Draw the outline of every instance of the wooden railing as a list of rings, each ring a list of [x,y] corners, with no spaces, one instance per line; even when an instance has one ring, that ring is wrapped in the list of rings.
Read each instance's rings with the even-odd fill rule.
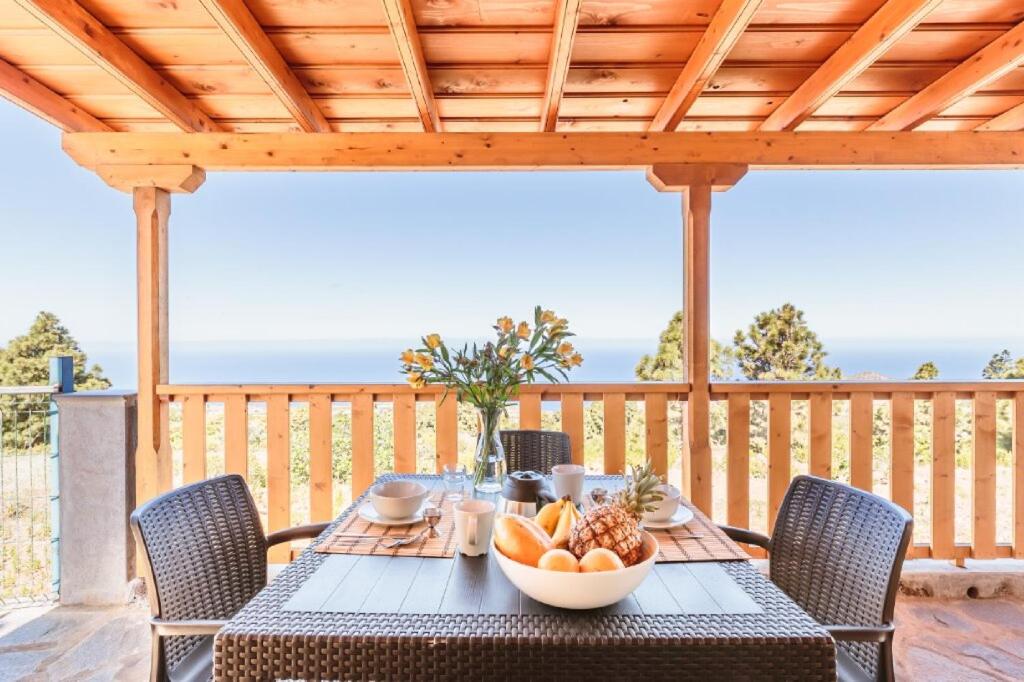
[[[752,523],[752,463],[756,454],[767,461],[766,524],[769,530],[793,473],[804,471],[832,478],[834,458],[844,461],[842,476],[854,486],[883,493],[915,514],[920,527],[928,530],[911,549],[910,556],[948,559],[1024,557],[1024,382],[915,382],[757,383],[740,382],[711,384],[712,418],[725,426],[715,448],[719,472],[712,480],[718,520],[745,527]],[[327,520],[336,512],[332,468],[332,448],[335,406],[349,410],[351,451],[351,495],[359,495],[381,471],[375,470],[375,420],[391,419],[394,471],[413,472],[425,465],[417,456],[417,403],[433,404],[434,431],[433,471],[458,458],[460,429],[457,403],[436,387],[415,390],[403,384],[342,384],[330,385],[159,385],[161,399],[181,404],[180,479],[187,483],[207,476],[207,405],[223,405],[223,471],[249,475],[250,405],[265,411],[266,522],[271,531],[293,524],[291,448],[293,406],[308,410],[308,519]],[[628,458],[650,457],[659,471],[687,490],[689,485],[680,437],[689,385],[678,383],[535,385],[523,387],[518,406],[518,428],[540,428],[543,420],[570,434],[574,461],[584,463],[585,419],[601,417],[600,454],[585,455],[590,468],[616,474],[624,469]],[[968,445],[970,492],[970,542],[957,542],[956,513],[958,444],[961,454]],[[1002,489],[1010,485],[1008,504],[997,507],[997,437],[1009,435],[1013,458],[1003,469]],[[642,452],[633,453],[627,445],[627,414],[643,414]],[[997,543],[997,518],[1009,519],[1010,537]],[[997,414],[1009,415],[1010,432],[998,432]],[[833,431],[848,433],[848,446],[841,452]],[[929,479],[925,496],[915,492],[915,478]],[[884,472],[878,472],[879,448],[883,447]],[[958,416],[970,427],[958,434]],[[388,405],[390,418],[377,408]],[[173,480],[167,471],[158,480]],[[920,441],[931,444],[923,454]],[[806,462],[793,455],[806,452]],[[882,438],[874,431],[884,425]],[[169,457],[162,466],[173,466]]]

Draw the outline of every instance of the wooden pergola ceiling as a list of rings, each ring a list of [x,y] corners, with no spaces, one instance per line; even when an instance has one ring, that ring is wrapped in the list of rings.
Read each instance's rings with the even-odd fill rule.
[[[1024,126],[1024,2],[1017,0],[457,0],[39,0],[0,0],[0,93],[68,131],[165,132],[433,132],[860,131],[1019,131]]]

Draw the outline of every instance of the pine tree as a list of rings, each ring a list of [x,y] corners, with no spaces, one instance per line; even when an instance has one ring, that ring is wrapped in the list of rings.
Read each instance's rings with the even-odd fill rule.
[[[911,377],[912,380],[933,380],[939,378],[939,370],[936,364],[931,361],[927,361],[922,364],[919,367]]]
[[[54,314],[45,311],[38,314],[27,333],[11,340],[6,348],[0,349],[0,386],[41,386],[49,383],[49,359],[58,356],[72,356],[74,366],[74,385],[76,391],[108,388],[110,384],[97,364],[88,367],[88,359],[68,330]],[[47,420],[45,399],[6,395],[0,402],[0,409],[8,423],[17,423],[17,428],[4,428],[3,446],[12,449],[26,449],[41,445]]]
[[[740,371],[748,380],[824,380],[841,378],[841,371],[825,364],[826,352],[816,333],[811,330],[804,319],[804,313],[788,302],[779,308],[759,313],[746,332],[738,329],[734,337],[734,349]]]
[[[635,369],[635,376],[639,381],[685,381],[683,355],[685,319],[683,311],[677,311],[659,337],[659,343],[655,355],[643,354]],[[733,359],[730,351],[712,338],[710,346],[710,370],[712,379],[723,380],[731,378]]]

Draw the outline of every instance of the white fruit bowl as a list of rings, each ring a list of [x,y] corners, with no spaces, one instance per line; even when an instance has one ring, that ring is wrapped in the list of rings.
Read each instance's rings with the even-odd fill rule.
[[[506,556],[492,543],[491,549],[506,577],[521,591],[537,601],[551,606],[569,609],[591,609],[604,607],[616,603],[634,591],[643,581],[653,568],[659,548],[657,540],[648,532],[642,531],[644,552],[642,561],[630,567],[612,571],[585,573],[575,573],[546,570],[520,563]]]

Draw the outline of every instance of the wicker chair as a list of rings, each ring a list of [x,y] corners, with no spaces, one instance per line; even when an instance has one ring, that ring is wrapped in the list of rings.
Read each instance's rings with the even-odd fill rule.
[[[293,528],[264,535],[256,507],[243,478],[238,475],[226,475],[182,487],[149,501],[131,514],[131,526],[136,541],[142,549],[144,567],[150,579],[149,597],[152,619],[151,681],[211,680],[213,636],[222,625],[267,584],[267,547],[299,538],[316,537],[328,524],[317,524]]]
[[[547,475],[551,473],[551,469],[554,465],[571,463],[571,448],[568,434],[558,431],[524,430],[500,431],[499,436],[504,449],[508,472],[531,470]]]
[[[770,579],[830,632],[837,643],[837,671],[839,680],[894,680],[892,645],[894,626],[892,621],[901,568],[912,534],[913,520],[905,510],[885,499],[843,484],[810,476],[797,476],[792,482],[780,509],[771,538],[752,531],[728,527],[722,527],[732,539],[765,548],[770,554]]]

